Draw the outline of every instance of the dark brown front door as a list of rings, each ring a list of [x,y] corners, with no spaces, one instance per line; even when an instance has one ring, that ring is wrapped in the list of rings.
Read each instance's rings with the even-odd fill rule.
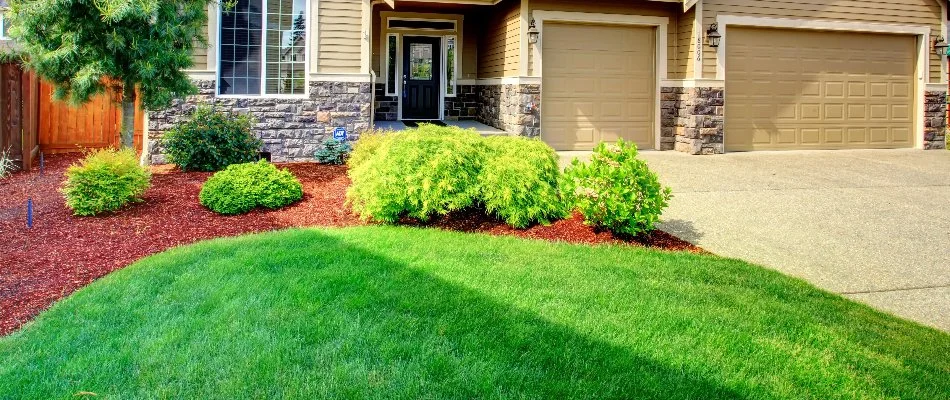
[[[402,113],[402,119],[431,120],[441,119],[439,113],[441,70],[440,58],[441,54],[441,38],[435,37],[416,37],[406,36],[404,42],[404,64],[403,68],[404,74]]]

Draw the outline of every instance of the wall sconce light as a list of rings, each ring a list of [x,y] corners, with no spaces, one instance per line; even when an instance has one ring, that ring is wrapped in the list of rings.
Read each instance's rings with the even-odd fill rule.
[[[948,55],[948,47],[950,47],[950,44],[948,44],[943,36],[937,36],[934,40],[933,48],[936,54],[941,56]]]
[[[720,44],[721,35],[718,31],[718,23],[712,23],[706,33],[709,46],[713,48],[718,48]]]
[[[535,20],[532,18],[527,32],[528,40],[529,44],[538,44],[540,32],[537,28]]]

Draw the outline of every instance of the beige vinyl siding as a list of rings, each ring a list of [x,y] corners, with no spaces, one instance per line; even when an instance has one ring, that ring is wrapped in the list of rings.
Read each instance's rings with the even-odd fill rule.
[[[317,26],[319,30],[318,61],[318,73],[359,73],[361,57],[362,5],[362,0],[319,0],[319,8],[319,18]]]
[[[753,0],[703,0],[703,26],[708,26],[716,21],[716,16],[720,13],[732,15],[779,18],[787,18],[893,24],[906,25],[923,25],[930,26],[932,31],[931,36],[942,35],[942,22],[941,8],[937,0]],[[708,46],[704,46],[704,63],[703,74],[705,78],[716,78],[716,51]],[[941,80],[941,58],[930,51],[930,78],[933,83]],[[868,46],[873,46],[873,42],[869,42]]]
[[[537,10],[615,14],[668,17],[669,21],[667,38],[668,56],[668,77],[675,78],[682,78],[686,76],[686,72],[678,59],[680,54],[678,37],[679,29],[677,24],[683,14],[682,3],[673,3],[641,0],[624,2],[613,0],[530,0],[529,6],[532,11]],[[533,52],[529,52],[529,72],[536,75],[539,71]]]
[[[692,78],[696,65],[696,38],[694,33],[695,17],[695,7],[693,7],[684,14],[680,15],[677,22],[675,68],[671,68],[669,73],[671,79],[683,79]]]
[[[519,72],[520,44],[520,0],[504,0],[487,15],[487,22],[478,45],[478,78],[490,78],[518,76]]]
[[[214,68],[209,68],[207,60],[209,46],[215,46],[218,44],[210,42],[210,28],[208,23],[206,22],[203,27],[205,38],[208,42],[207,45],[203,44],[198,41],[195,42],[192,52],[192,59],[193,65],[190,69],[197,70],[206,70]],[[208,12],[214,12],[213,9]]]

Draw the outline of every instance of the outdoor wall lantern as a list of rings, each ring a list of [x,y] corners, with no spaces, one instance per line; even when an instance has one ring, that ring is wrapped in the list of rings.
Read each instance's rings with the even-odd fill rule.
[[[527,30],[528,42],[531,44],[538,44],[540,32],[537,28],[536,23],[533,18],[530,23],[528,31]]]
[[[948,47],[950,47],[950,44],[948,44],[943,36],[939,36],[935,38],[933,46],[935,53],[941,56],[948,55]]]
[[[707,31],[707,36],[708,42],[710,47],[714,48],[718,48],[720,44],[721,35],[718,31],[718,23],[712,23]]]

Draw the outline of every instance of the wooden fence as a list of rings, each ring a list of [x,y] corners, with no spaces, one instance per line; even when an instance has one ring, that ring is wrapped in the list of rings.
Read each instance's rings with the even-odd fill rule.
[[[120,143],[121,117],[121,110],[117,101],[108,93],[99,95],[84,105],[75,107],[63,102],[52,100],[53,86],[42,81],[40,88],[39,112],[40,116],[39,137],[40,148],[45,153],[54,153],[71,152],[94,148],[118,147]],[[134,148],[140,149],[144,125],[144,115],[137,100],[134,128]]]
[[[109,94],[99,95],[86,104],[76,107],[52,99],[52,85],[41,81],[32,73],[25,71],[16,63],[0,63],[0,150],[10,151],[16,166],[30,168],[40,151],[47,153],[76,152],[94,148],[118,147],[120,142],[121,112],[119,105]],[[134,127],[135,149],[141,149],[144,130],[144,114],[137,100]]]
[[[39,81],[34,74],[23,71],[19,65],[14,63],[2,63],[0,67],[0,151],[8,151],[16,167],[29,169],[39,152],[38,134],[39,116]]]

